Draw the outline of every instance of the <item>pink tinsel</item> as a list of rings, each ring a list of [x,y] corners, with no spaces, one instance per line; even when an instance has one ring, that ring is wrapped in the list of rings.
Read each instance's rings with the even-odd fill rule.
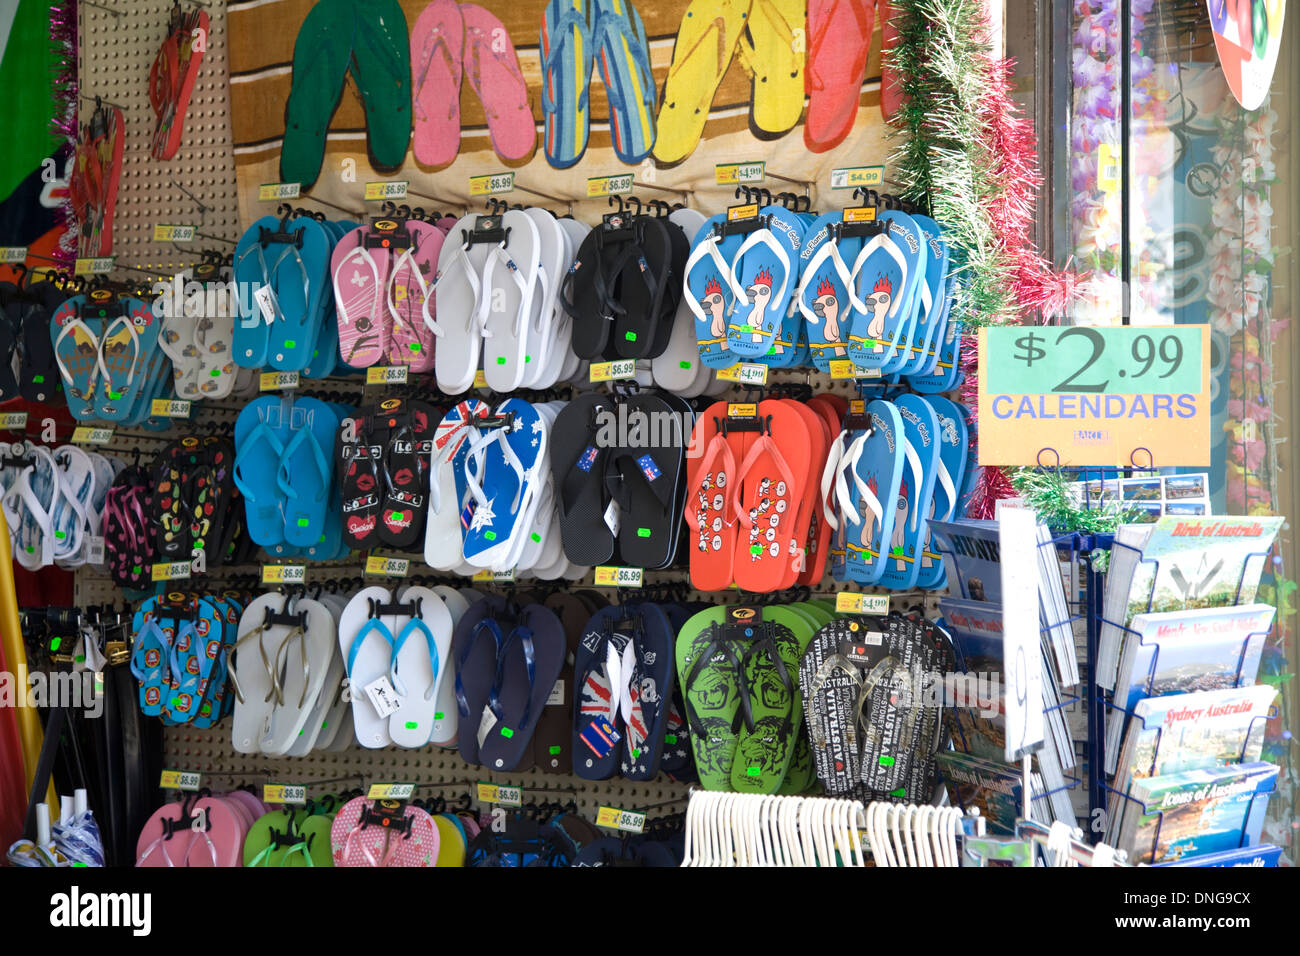
[[[68,144],[69,151],[74,150],[77,137],[77,110],[79,89],[76,57],[78,28],[76,0],[66,0],[50,6],[50,36],[55,67],[52,80],[51,93],[55,104],[51,125],[53,134]],[[54,257],[62,268],[71,268],[76,255],[76,242],[79,226],[69,192],[62,203],[55,220],[65,228]]]

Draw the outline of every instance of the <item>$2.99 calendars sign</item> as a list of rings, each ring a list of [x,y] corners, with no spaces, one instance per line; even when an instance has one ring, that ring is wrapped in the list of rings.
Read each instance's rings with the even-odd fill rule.
[[[979,329],[979,460],[982,465],[1067,466],[1209,466],[1210,395],[1209,376],[1210,344],[1208,325],[1173,325],[1132,327],[1004,327]]]

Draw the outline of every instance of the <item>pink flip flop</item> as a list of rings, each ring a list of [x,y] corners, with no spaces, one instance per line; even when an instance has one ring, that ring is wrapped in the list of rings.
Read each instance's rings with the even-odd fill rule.
[[[435,367],[434,335],[423,317],[426,308],[431,319],[437,315],[433,289],[438,260],[446,234],[434,225],[416,220],[408,220],[405,225],[412,238],[411,248],[393,254],[385,292],[386,304],[391,324],[387,353],[389,365],[406,365],[412,373],[426,372]]]
[[[882,117],[890,122],[903,104],[903,97],[900,78],[890,64],[890,58],[882,55],[880,101]],[[882,34],[882,51],[893,49],[897,45],[898,33],[893,23],[893,10],[890,0],[878,0],[879,17]]]
[[[439,167],[451,163],[457,155],[460,143],[460,96],[465,29],[460,6],[453,0],[432,0],[418,17],[411,35],[411,57],[414,125],[413,148],[415,159],[422,165]]]
[[[192,815],[206,814],[207,827],[196,831],[187,851],[184,865],[193,868],[220,867],[235,867],[241,865],[243,841],[246,831],[241,830],[240,821],[236,811],[222,798],[204,797],[197,801]]]
[[[809,99],[804,128],[805,143],[810,151],[818,153],[829,151],[841,143],[852,129],[857,113],[875,16],[875,0],[809,0],[807,19],[809,35],[805,83]]]
[[[140,833],[137,843],[137,867],[169,867],[186,866],[185,862],[194,834],[189,828],[179,830],[168,836],[169,825],[181,820],[182,808],[181,803],[168,803],[158,808],[149,818]]]
[[[371,803],[364,798],[358,797],[345,804],[336,815],[331,827],[331,841],[334,865],[338,867],[432,867],[436,861],[439,848],[439,839],[436,825],[428,813],[416,807],[405,807],[404,816],[409,822],[409,833],[403,834],[373,823],[363,828],[361,820]]]
[[[529,103],[527,88],[514,47],[502,22],[485,8],[470,4],[461,4],[465,29],[465,68],[470,84],[483,104],[494,149],[502,159],[512,161],[524,159],[535,149],[537,138],[536,124]]]
[[[228,801],[237,803],[244,807],[250,816],[250,824],[270,811],[268,806],[255,795],[247,790],[237,789],[223,795]]]
[[[339,352],[344,362],[354,368],[367,368],[376,364],[386,355],[391,321],[385,299],[390,262],[389,250],[382,248],[367,249],[365,241],[369,228],[362,226],[348,232],[335,247],[330,261],[339,336]]]

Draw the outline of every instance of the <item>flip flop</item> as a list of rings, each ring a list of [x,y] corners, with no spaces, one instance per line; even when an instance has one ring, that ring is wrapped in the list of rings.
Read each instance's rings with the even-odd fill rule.
[[[109,312],[119,317],[105,319],[104,331],[100,338],[100,381],[96,392],[95,415],[107,421],[125,421],[130,418],[134,404],[148,387],[149,366],[156,348],[161,324],[149,305],[134,299],[121,301],[120,311]]]
[[[479,436],[472,424],[476,419],[489,416],[491,411],[486,403],[472,399],[457,404],[448,410],[436,429],[430,465],[429,492],[430,500],[426,515],[424,556],[428,566],[442,570],[451,570],[463,561],[463,529],[461,519],[469,491],[465,475],[465,465],[473,439]]]
[[[690,731],[696,766],[702,786],[710,790],[730,790],[732,769],[735,756],[740,698],[741,659],[748,643],[743,625],[727,624],[727,607],[714,607],[692,615],[678,635],[675,652],[678,684],[681,688],[686,718]]]
[[[950,317],[938,350],[939,356],[935,370],[932,374],[921,376],[912,376],[909,381],[916,391],[923,394],[935,394],[954,390],[964,379],[964,373],[960,368],[960,359],[963,334],[963,324],[959,321],[952,321]]]
[[[928,538],[928,514],[933,508],[940,463],[939,422],[936,412],[927,400],[918,396],[905,394],[896,397],[894,403],[902,420],[905,458],[905,477],[901,483],[888,555],[878,584],[896,590],[906,590],[915,586],[921,567],[921,553]],[[951,495],[955,497],[955,487],[950,486]]]
[[[917,290],[916,325],[909,360],[901,372],[906,375],[921,373],[931,361],[932,349],[937,331],[941,328],[943,315],[948,306],[947,293],[950,252],[937,223],[929,217],[915,213],[911,218],[920,230],[923,247],[923,279]]]
[[[750,131],[759,139],[776,139],[790,131],[798,122],[803,111],[805,55],[799,41],[805,26],[805,0],[753,0],[744,32],[739,38],[737,53],[739,60],[751,78],[750,114],[749,121]]]
[[[928,518],[921,564],[917,584],[920,588],[937,590],[946,587],[947,579],[944,563],[933,542],[933,532],[928,522],[936,520],[947,521],[956,518],[962,489],[965,483],[970,440],[964,411],[961,406],[941,396],[929,396],[926,400],[934,408],[938,421],[938,450],[937,477]]]
[[[905,453],[902,419],[896,405],[877,399],[866,406],[871,425],[852,467],[861,495],[857,502],[860,523],[849,530],[847,542],[847,574],[850,580],[865,585],[877,583],[884,572],[887,550],[893,534],[895,511],[889,504],[898,501],[904,470]]]
[[[278,475],[290,437],[289,420],[283,409],[283,401],[280,396],[271,395],[258,398],[246,405],[237,418],[235,425],[236,456],[234,466],[234,480],[245,501],[245,527],[252,540],[263,546],[282,543],[285,531],[283,509],[285,498],[278,481]]]
[[[799,660],[816,628],[798,612],[774,606],[760,608],[761,620],[753,623],[756,634],[741,659],[742,685],[740,689],[741,726],[738,735],[730,782],[736,792],[774,793],[779,790],[789,770],[799,730],[800,704],[797,682]]]
[[[710,2],[694,0],[687,7],[675,38],[671,65],[664,84],[657,121],[658,132],[654,147],[654,157],[660,166],[674,165],[687,159],[698,146],[717,90],[727,72],[733,53],[748,22],[751,3],[747,0],[725,0]]]
[[[384,430],[379,428],[375,415],[378,410],[372,407],[360,410],[350,418],[354,441],[344,441],[350,419],[340,422],[338,435],[335,443],[343,522],[342,536],[349,548],[356,550],[372,550],[378,538],[380,506],[383,499],[383,455],[387,443]]]
[[[737,431],[729,417],[729,405],[719,401],[705,409],[697,419],[690,446],[701,451],[687,456],[687,474],[685,520],[693,534],[690,550],[690,580],[698,591],[715,591],[725,589],[732,583],[739,537],[737,522],[737,510],[741,492],[739,466],[746,458],[755,437],[753,431]]]
[[[798,501],[790,533],[789,567],[781,581],[781,589],[794,587],[810,563],[810,553],[817,532],[813,528],[813,519],[819,510],[815,496],[805,493]],[[815,409],[801,402],[791,401],[786,404],[800,416],[810,441],[810,454],[804,465],[804,473],[801,477],[802,487],[815,490],[819,486],[823,465],[827,457],[832,439],[828,425]],[[798,469],[799,463],[795,462],[794,468]]]
[[[480,738],[487,733],[479,734],[490,716],[489,701],[495,678],[499,653],[506,637],[494,617],[504,612],[506,602],[495,596],[485,596],[470,605],[456,626],[453,636],[452,652],[454,659],[455,689],[458,712],[458,746],[462,760],[471,765],[480,765]]]
[[[500,20],[485,8],[477,5],[460,3],[464,26],[464,68],[467,79],[483,105],[494,150],[504,161],[513,162],[529,157],[536,145],[536,130],[529,102],[527,88],[510,35]]]
[[[413,151],[416,161],[424,166],[439,167],[448,165],[456,158],[461,138],[460,104],[465,36],[465,27],[460,5],[453,0],[433,0],[421,12],[411,31],[411,54],[413,105]]]
[[[426,746],[433,732],[439,689],[446,676],[445,666],[450,660],[453,629],[451,615],[437,594],[425,587],[411,587],[404,591],[397,603],[413,612],[396,618],[393,626],[397,635],[393,650],[391,674],[393,686],[403,688],[401,705],[388,717],[390,734],[395,745],[413,748]]]
[[[658,775],[660,760],[666,740],[668,718],[675,680],[673,660],[675,633],[667,616],[659,606],[647,602],[636,606],[638,626],[629,643],[630,655],[625,654],[619,690],[619,709],[624,729],[620,770],[626,780],[651,781]]]
[[[915,320],[915,302],[925,279],[924,271],[926,254],[920,229],[908,215],[894,210],[885,210],[879,214],[877,221],[884,224],[884,231],[864,240],[852,267],[857,293],[867,310],[854,317],[849,336],[849,354],[856,365],[866,368],[880,368],[884,374],[898,372],[907,364]]]
[[[726,319],[739,302],[748,302],[748,294],[733,271],[740,265],[736,255],[744,241],[744,236],[724,234],[725,213],[708,219],[696,232],[685,268],[685,289],[683,298],[696,320],[695,328],[701,363],[711,369],[725,368],[735,364],[738,358],[731,353]]]
[[[464,536],[464,558],[476,567],[491,567],[512,552],[518,534],[524,533],[542,486],[541,469],[546,467],[547,427],[533,405],[518,399],[507,399],[496,411],[496,417],[512,416],[510,426],[489,429],[471,445],[466,466],[466,478],[471,497],[461,520],[468,522]]]
[[[811,436],[798,412],[780,400],[765,400],[758,405],[758,419],[760,427],[737,469],[737,480],[740,486],[736,515],[740,528],[737,538],[734,562],[734,581],[743,591],[762,592],[776,590],[786,578],[793,561],[791,553],[802,544],[792,539],[799,503],[806,493],[804,469],[794,470],[788,462],[808,462],[811,449]]]
[[[734,273],[745,293],[744,299],[738,297],[735,310],[728,322],[728,339],[731,352],[742,359],[763,356],[773,348],[773,340],[782,327],[788,312],[791,297],[798,282],[797,265],[804,227],[800,218],[783,206],[770,205],[761,209],[759,215],[766,225],[749,233],[732,257]]]
[[[857,115],[875,17],[874,0],[809,0],[807,20],[808,39],[805,83],[809,101],[804,128],[804,140],[808,149],[815,153],[828,152],[843,142],[853,127]]]
[[[310,362],[322,320],[325,293],[329,283],[332,243],[328,232],[321,223],[307,216],[300,216],[288,223],[288,234],[296,237],[297,244],[284,243],[270,274],[278,309],[276,320],[271,323],[267,354],[269,365],[275,369],[291,371],[304,369]]]
[[[864,646],[868,640],[879,641],[879,623],[877,618],[856,617],[836,620],[822,626],[811,639],[799,664],[799,678],[808,737],[817,775],[828,794],[849,794],[858,788],[862,770],[861,703],[864,696],[864,679],[867,675],[856,662],[855,648]]]
[[[356,738],[361,745],[368,748],[380,748],[392,743],[387,714],[380,713],[365,689],[381,679],[389,680],[395,637],[385,619],[374,614],[374,607],[392,604],[391,593],[383,587],[373,586],[363,589],[352,597],[340,618],[338,633],[340,651],[345,660]]]
[[[541,238],[535,221],[524,211],[510,210],[501,215],[500,226],[506,230],[506,241],[490,246],[482,272],[482,287],[476,324],[482,328],[484,374],[489,386],[497,392],[506,393],[520,387],[527,372],[527,328],[532,314],[540,264]]]
[[[809,521],[808,546],[804,569],[797,578],[797,585],[815,586],[821,582],[825,574],[831,538],[831,526],[824,518],[824,493],[813,506]],[[808,401],[808,408],[816,413],[823,423],[826,445],[820,460],[823,468],[830,455],[833,443],[842,430],[843,414],[830,395],[815,395]],[[814,483],[820,482],[821,476],[820,472]],[[847,410],[847,403],[842,400],[844,409]],[[813,458],[815,464],[819,459]]]
[[[598,436],[604,416],[613,414],[617,404],[607,396],[598,393],[576,396],[558,415],[553,430],[550,465],[558,500],[559,524],[566,558],[577,564],[598,565],[608,560],[614,555],[615,535],[606,519],[607,498],[603,480],[610,453],[598,444]]]
[[[367,240],[370,230],[360,227],[349,232],[335,245],[331,258],[331,275],[337,321],[339,354],[347,365],[353,368],[366,368],[376,364],[387,354],[391,323],[388,313],[387,296],[390,270],[393,264],[388,248],[382,245],[371,248]]]
[[[607,99],[612,146],[618,159],[626,165],[638,165],[648,157],[656,143],[655,88],[649,53],[649,43],[641,18],[630,0],[591,0],[591,37]]]
[[[196,37],[209,37],[209,15],[201,9],[182,13],[177,6],[173,11],[169,34],[154,63],[158,86],[166,85],[165,94],[154,105],[157,116],[151,152],[154,158],[162,161],[171,160],[179,149],[186,114],[206,46],[202,43],[194,43]],[[155,73],[151,70],[150,97],[154,101]]]
[[[430,224],[416,220],[407,220],[404,225],[411,238],[411,246],[393,258],[386,283],[385,300],[389,316],[388,365],[407,365],[410,374],[426,372],[434,368],[433,335],[424,321],[423,314],[435,315],[436,307],[432,302],[438,259],[447,234]]]
[[[459,719],[457,704],[454,656],[450,645],[441,662],[440,677],[436,694],[433,727],[429,742],[438,747],[456,747]],[[451,618],[452,636],[470,607],[470,602],[458,591],[446,585],[439,585],[432,589],[444,604]]]
[[[620,710],[620,688],[629,675],[622,674],[625,657],[630,671],[633,665],[629,631],[631,626],[624,626],[627,615],[620,608],[607,608],[597,612],[586,625],[574,654],[572,722],[573,771],[581,778],[595,780],[609,779],[617,773],[623,756]]]
[[[506,634],[498,654],[495,677],[484,716],[484,727],[480,728],[479,760],[482,765],[496,771],[507,771],[519,767],[550,694],[564,667],[567,651],[563,628],[552,611],[533,603],[523,609],[520,622]]]
[[[553,168],[562,169],[575,165],[582,157],[587,146],[589,130],[589,83],[592,71],[594,53],[584,0],[548,0],[539,34],[539,50],[542,66],[541,102],[544,127],[543,141],[547,161]]]
[[[606,451],[603,466],[604,483],[609,499],[617,505],[619,517],[617,539],[620,558],[634,566],[645,568],[662,568],[670,563],[676,550],[681,509],[685,438],[681,431],[680,420],[665,399],[652,395],[638,395],[625,400],[631,414],[641,412],[650,422],[667,421],[673,431],[665,441],[658,428],[649,428],[642,445],[636,446],[626,443]]]
[[[482,271],[489,253],[488,243],[471,243],[470,238],[481,219],[493,219],[470,214],[461,219],[448,236],[439,253],[436,292],[439,319],[435,321],[429,314],[424,315],[426,323],[436,336],[435,353],[436,372],[439,388],[449,394],[460,394],[471,387],[478,367],[482,337],[482,327],[479,322]]]

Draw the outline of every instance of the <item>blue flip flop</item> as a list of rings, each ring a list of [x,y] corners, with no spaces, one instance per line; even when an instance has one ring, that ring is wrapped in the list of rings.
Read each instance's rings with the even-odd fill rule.
[[[585,0],[550,0],[545,8],[543,23],[539,33],[539,47],[542,69],[541,100],[544,125],[544,150],[548,162],[553,168],[564,169],[575,165],[586,151],[589,133],[589,85],[593,64],[593,51]]]
[[[940,460],[939,423],[936,412],[926,399],[916,395],[902,394],[893,401],[902,419],[905,458],[904,473],[895,510],[894,525],[884,570],[879,580],[880,585],[896,590],[906,590],[915,586],[920,571],[921,553],[928,536],[928,518],[932,507]]]
[[[173,627],[165,627],[152,615],[157,602],[157,597],[151,597],[142,603],[135,613],[133,621],[134,640],[130,667],[139,684],[139,702],[142,713],[146,716],[161,717],[165,694],[169,693],[171,677],[170,662],[174,631]]]
[[[942,345],[947,333],[949,320],[951,316],[953,280],[950,276],[944,283],[935,321],[926,331],[929,339],[925,344],[919,367],[916,371],[909,373],[909,380],[918,377],[933,375],[938,366]]]
[[[807,226],[800,252],[800,286],[797,293],[797,305],[807,331],[812,363],[818,371],[829,373],[831,361],[847,360],[848,334],[856,311],[865,309],[865,305],[857,301],[850,270],[844,256],[860,248],[860,240],[840,244],[835,237],[835,230],[843,215],[837,211],[823,215]]]
[[[264,547],[280,544],[284,541],[283,505],[285,497],[279,486],[278,475],[290,437],[289,422],[281,397],[277,395],[266,395],[253,400],[240,413],[235,422],[235,456],[234,481],[244,498],[246,529],[254,542]]]
[[[575,654],[573,708],[573,773],[586,780],[605,780],[617,775],[623,756],[623,734],[620,730],[619,691],[613,679],[622,668],[622,661],[632,639],[630,634],[616,626],[625,616],[623,607],[608,607],[597,612],[586,625]]]
[[[723,213],[709,218],[696,233],[685,269],[685,299],[695,318],[696,335],[702,364],[711,369],[727,368],[737,363],[738,357],[731,353],[727,331],[728,317],[746,295],[733,270],[737,267],[736,254],[745,239],[742,235],[722,236],[721,228],[728,218]]]
[[[335,410],[324,402],[308,397],[293,398],[289,411],[289,432],[276,472],[276,484],[283,497],[283,537],[288,544],[302,548],[310,548],[319,545],[324,534],[327,515],[331,510],[334,475],[332,448],[340,422]]]
[[[453,636],[452,655],[454,662],[455,690],[458,709],[458,746],[462,760],[471,765],[479,765],[479,730],[483,722],[496,672],[498,656],[506,638],[493,616],[504,614],[505,601],[494,595],[488,595],[472,604],[457,624]]]
[[[266,216],[257,220],[240,238],[233,255],[233,277],[237,288],[247,291],[237,297],[238,314],[234,324],[231,353],[235,363],[246,368],[260,368],[267,363],[267,352],[270,339],[270,325],[265,319],[254,297],[257,290],[271,283],[271,265],[274,260],[268,261],[268,251],[262,246],[261,235],[278,230],[280,220],[274,216]]]
[[[508,399],[497,408],[496,416],[513,416],[511,426],[485,429],[480,423],[480,436],[470,450],[465,469],[471,497],[462,518],[467,523],[463,546],[464,558],[479,567],[490,567],[492,563],[509,554],[517,523],[530,511],[528,495],[541,495],[543,477],[538,469],[545,451],[546,427],[535,407],[520,399]]]
[[[934,409],[938,419],[939,462],[929,520],[951,521],[956,515],[956,509],[965,476],[968,448],[968,433],[964,413],[957,404],[941,396],[930,396],[927,400]],[[932,531],[928,526],[916,585],[929,591],[946,588],[946,574],[941,557],[934,548]]]
[[[656,138],[656,85],[649,58],[649,44],[642,20],[630,0],[591,0],[592,12],[591,42],[599,53],[598,61],[607,96],[612,146],[619,160],[626,165],[638,165],[649,156]]]
[[[925,370],[930,361],[929,352],[948,306],[947,297],[950,251],[938,223],[928,216],[913,214],[912,218],[921,231],[924,248],[924,279],[919,289],[916,310],[916,324],[907,361],[901,372],[906,375],[918,374]]]
[[[871,426],[853,465],[859,484],[858,513],[860,523],[849,528],[846,543],[846,573],[849,580],[865,585],[876,584],[884,573],[886,553],[893,534],[895,507],[903,478],[905,454],[902,417],[894,403],[875,399],[865,407]]]
[[[926,394],[936,394],[950,391],[959,386],[964,377],[959,367],[960,352],[962,336],[962,322],[953,320],[950,314],[938,351],[939,355],[935,370],[932,374],[921,376],[912,376],[909,380],[915,392]]]
[[[791,298],[799,279],[799,252],[804,233],[803,219],[782,205],[768,205],[758,212],[766,225],[747,234],[731,261],[740,263],[732,271],[744,292],[744,298],[738,297],[735,309],[728,323],[728,338],[731,351],[740,358],[749,359],[767,355],[772,348],[774,338],[785,322]]]
[[[488,706],[494,719],[479,744],[479,763],[495,771],[518,770],[530,746],[534,730],[566,662],[567,644],[563,626],[553,611],[539,604],[530,604],[523,609],[519,621],[506,635],[498,653],[494,680],[489,696]]]
[[[330,287],[330,261],[333,244],[324,226],[313,218],[302,216],[287,223],[287,235],[294,235],[297,243],[273,243],[267,246],[267,254],[275,256],[270,275],[280,313],[271,325],[267,353],[267,364],[276,369],[286,371],[304,370],[310,363],[320,331],[325,290]]]
[[[181,624],[171,650],[172,692],[164,695],[164,717],[178,723],[188,723],[198,714],[218,661],[223,641],[223,621],[215,606],[205,600],[193,600],[193,620]]]
[[[863,239],[860,248],[855,252],[851,272],[856,296],[865,306],[865,311],[856,313],[849,334],[849,356],[859,368],[880,369],[886,375],[898,371],[902,364],[903,349],[910,345],[909,334],[915,319],[914,301],[922,276],[923,257],[920,230],[907,214],[892,210],[878,212],[877,221],[884,229]]]
[[[624,730],[620,767],[623,778],[646,782],[657,777],[666,736],[674,682],[674,646],[676,633],[664,611],[656,604],[646,602],[624,609],[639,622],[639,629],[632,637],[632,671],[620,707]]]

